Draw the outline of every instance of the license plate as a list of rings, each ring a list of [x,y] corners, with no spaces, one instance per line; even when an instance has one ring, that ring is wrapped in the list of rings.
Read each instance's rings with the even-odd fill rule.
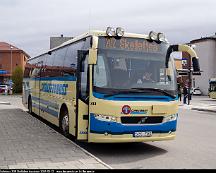
[[[133,137],[151,137],[152,135],[152,131],[147,131],[145,132],[135,132],[133,135]]]

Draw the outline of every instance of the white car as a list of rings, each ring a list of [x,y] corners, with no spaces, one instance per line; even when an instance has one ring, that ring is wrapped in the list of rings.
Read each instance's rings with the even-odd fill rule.
[[[199,88],[198,86],[197,88],[193,88],[192,90],[192,94],[195,95],[201,95],[202,93],[200,89]]]
[[[8,93],[9,92],[9,88],[8,85],[2,84],[0,84],[0,93]]]

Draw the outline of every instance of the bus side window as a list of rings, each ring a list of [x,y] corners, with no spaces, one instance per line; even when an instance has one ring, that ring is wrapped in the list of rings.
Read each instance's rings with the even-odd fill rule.
[[[63,72],[63,65],[66,52],[67,48],[68,47],[63,47],[65,48],[61,48],[53,52],[55,53],[55,54],[51,70],[52,71],[52,75],[56,77],[60,77],[64,75]]]
[[[74,46],[75,48],[75,44],[71,44],[73,45],[69,45],[67,48],[67,49],[64,60],[63,67],[63,76],[69,76],[67,75],[74,76],[76,75],[77,65],[77,60],[76,56],[78,56],[74,53],[76,53]]]
[[[53,66],[52,68],[53,64],[56,51],[55,53],[55,51],[53,52],[49,55],[47,55],[45,65],[45,71],[44,76],[46,77],[50,77],[54,76],[52,72],[53,72]]]
[[[100,56],[98,56],[97,65],[95,65],[94,70],[94,75],[95,77],[94,81],[94,85],[98,87],[103,87],[107,86],[107,78],[106,73],[105,64],[103,56],[98,55]]]

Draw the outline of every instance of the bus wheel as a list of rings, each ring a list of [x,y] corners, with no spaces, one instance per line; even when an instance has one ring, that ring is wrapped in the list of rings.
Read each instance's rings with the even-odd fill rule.
[[[61,111],[60,127],[61,130],[64,135],[64,136],[68,137],[69,135],[69,118],[68,111],[65,109]]]
[[[32,102],[31,97],[29,97],[28,102],[28,109],[30,114],[34,113],[32,111]]]

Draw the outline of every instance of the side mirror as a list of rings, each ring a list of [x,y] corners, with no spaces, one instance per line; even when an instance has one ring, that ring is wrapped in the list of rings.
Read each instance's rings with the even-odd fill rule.
[[[84,60],[81,61],[80,72],[84,72],[85,70],[85,65]]]
[[[170,45],[168,49],[167,50],[166,58],[165,63],[165,67],[168,68],[168,64],[170,57],[171,53],[174,51],[178,51],[178,45]]]
[[[200,70],[199,59],[197,57],[193,57],[192,59],[193,71],[195,72],[199,72]]]

